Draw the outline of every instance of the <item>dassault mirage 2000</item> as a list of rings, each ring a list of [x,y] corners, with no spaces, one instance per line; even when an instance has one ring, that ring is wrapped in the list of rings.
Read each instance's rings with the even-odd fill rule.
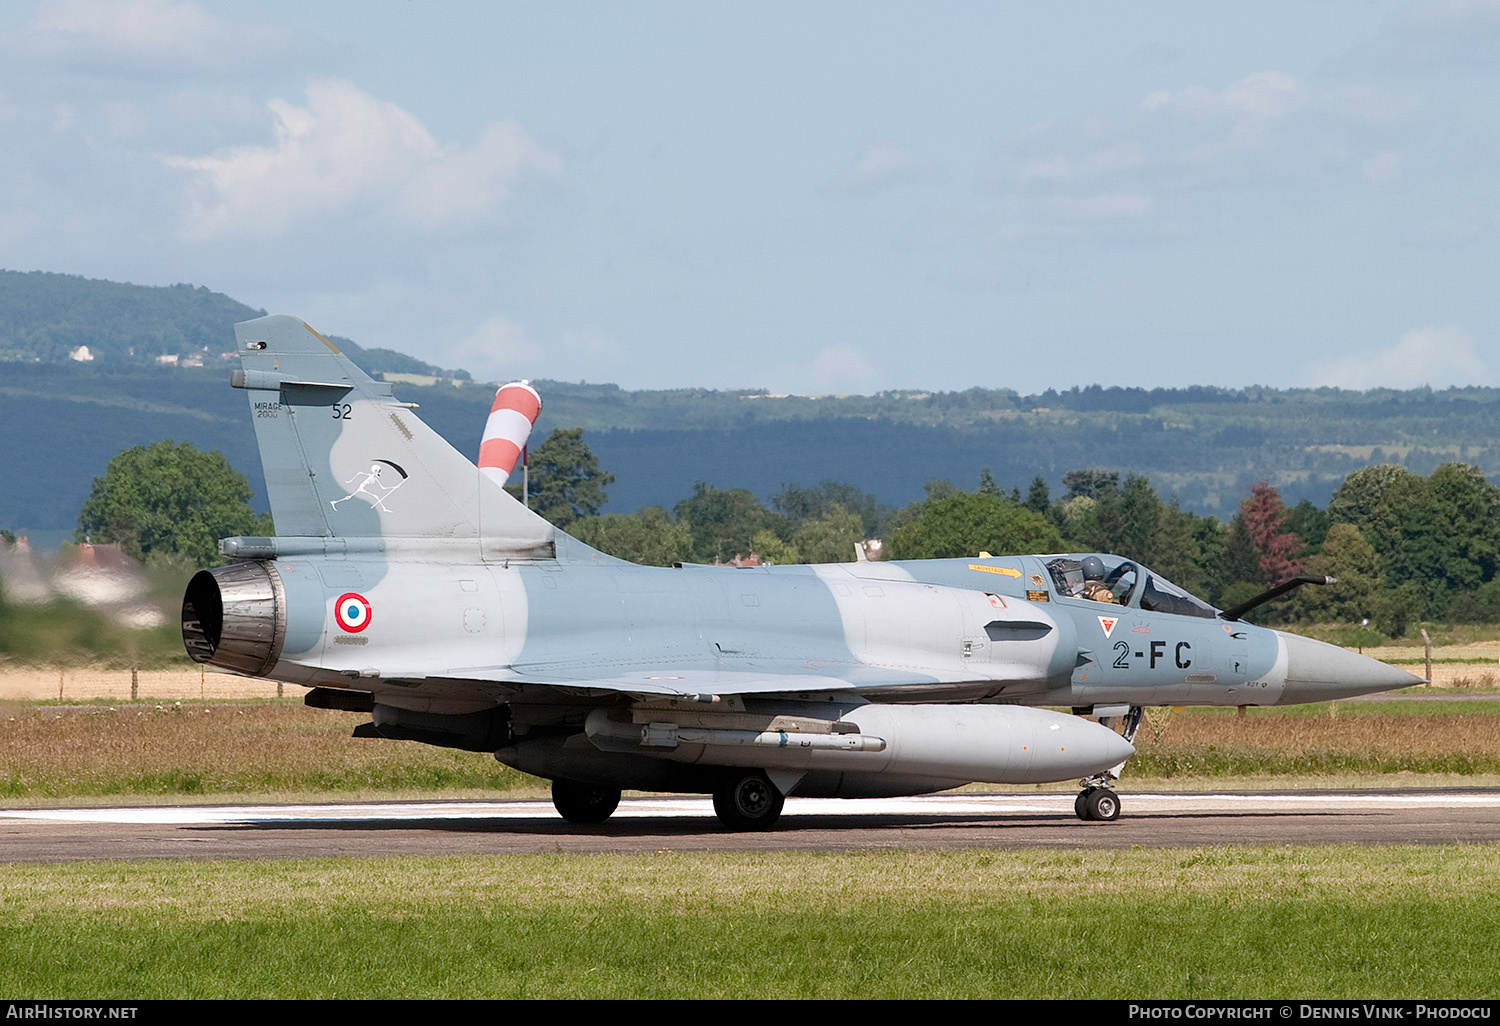
[[[269,316],[235,326],[242,366],[231,383],[247,392],[278,536],[224,538],[226,566],[197,573],[186,587],[182,615],[184,642],[192,658],[223,670],[307,686],[307,705],[370,712],[355,736],[404,739],[486,753],[506,764],[553,781],[554,805],[572,823],[601,822],[615,810],[622,789],[710,793],[720,820],[733,829],[764,829],[777,821],[785,796],[866,797],[924,794],[973,782],[1024,783],[1082,779],[1076,810],[1083,819],[1112,820],[1121,808],[1110,782],[1135,749],[1129,739],[1147,705],[1270,705],[1317,701],[1407,686],[1418,678],[1333,646],[1240,622],[1239,610],[1217,611],[1132,561],[1103,553],[755,567],[640,567],[595,551],[531,513],[310,327],[292,317]],[[1085,716],[1123,720],[1126,736]]]

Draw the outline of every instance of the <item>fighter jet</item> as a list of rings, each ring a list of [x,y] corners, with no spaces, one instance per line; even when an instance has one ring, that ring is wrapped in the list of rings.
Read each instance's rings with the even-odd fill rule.
[[[219,545],[230,564],[194,575],[183,598],[181,631],[192,659],[229,672],[303,685],[309,706],[369,712],[355,736],[402,739],[483,753],[552,782],[554,806],[571,823],[599,823],[615,811],[622,789],[712,794],[717,815],[730,829],[763,830],[775,824],[787,796],[856,798],[931,793],[971,782],[1028,783],[1080,779],[1079,818],[1109,821],[1121,811],[1115,781],[1144,707],[1152,705],[1274,705],[1316,701],[1407,686],[1418,678],[1343,649],[1240,621],[1240,610],[1217,611],[1134,561],[1106,554],[1060,554],[746,568],[638,566],[598,552],[533,514],[314,330],[297,318],[270,315],[235,326],[241,362],[231,384],[247,392],[278,536],[225,538]]]

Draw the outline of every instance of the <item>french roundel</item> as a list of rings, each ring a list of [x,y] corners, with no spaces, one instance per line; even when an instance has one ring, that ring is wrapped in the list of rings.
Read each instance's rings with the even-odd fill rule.
[[[351,592],[340,595],[335,606],[335,618],[339,626],[345,631],[351,633],[359,633],[369,625],[371,617],[371,606],[367,599],[358,593]]]

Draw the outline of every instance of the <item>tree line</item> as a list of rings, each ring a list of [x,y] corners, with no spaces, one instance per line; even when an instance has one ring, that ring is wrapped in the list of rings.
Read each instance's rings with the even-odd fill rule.
[[[860,539],[882,537],[887,559],[953,558],[978,554],[1105,550],[1133,559],[1220,608],[1228,608],[1300,573],[1336,577],[1334,586],[1304,588],[1256,614],[1268,623],[1368,623],[1389,637],[1403,636],[1414,621],[1500,622],[1500,490],[1471,465],[1450,461],[1424,477],[1398,465],[1374,465],[1349,474],[1323,509],[1305,500],[1289,508],[1270,484],[1256,484],[1228,521],[1183,510],[1175,499],[1163,501],[1146,476],[1096,468],[1075,469],[1064,476],[1065,493],[1054,497],[1045,479],[1036,476],[1026,494],[1000,488],[986,467],[972,492],[944,480],[927,482],[925,499],[899,508],[883,507],[869,494],[832,480],[810,487],[788,485],[765,506],[746,489],[725,489],[703,482],[671,509],[650,505],[630,514],[598,514],[599,505],[578,508],[559,526],[602,551],[640,563],[724,562],[749,553],[776,562],[849,562]]]
[[[952,558],[978,554],[1107,551],[1130,558],[1223,609],[1301,573],[1336,576],[1334,587],[1304,589],[1256,614],[1266,622],[1354,623],[1366,620],[1388,636],[1402,636],[1413,621],[1500,622],[1500,492],[1475,466],[1445,462],[1425,477],[1398,465],[1369,466],[1349,474],[1323,509],[1306,500],[1288,508],[1268,483],[1254,486],[1228,522],[1182,510],[1176,499],[1163,500],[1146,476],[1090,467],[1067,472],[1059,496],[1038,475],[1026,493],[1002,489],[986,467],[972,491],[940,479],[927,482],[923,499],[898,508],[883,506],[872,495],[832,479],[813,486],[787,485],[765,505],[751,491],[700,482],[674,507],[645,506],[632,513],[601,513],[612,480],[575,428],[556,430],[530,452],[530,507],[552,523],[604,552],[645,565],[727,562],[752,555],[777,564],[852,561],[857,542],[880,537],[886,559]],[[205,567],[218,562],[218,537],[274,532],[270,517],[251,510],[249,483],[219,454],[168,441],[123,450],[98,479],[79,513],[78,540],[115,541],[141,560],[169,558]]]

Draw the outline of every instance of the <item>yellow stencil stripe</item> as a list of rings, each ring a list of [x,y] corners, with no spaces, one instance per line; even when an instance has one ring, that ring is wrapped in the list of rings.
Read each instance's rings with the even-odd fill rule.
[[[340,350],[335,346],[326,338],[310,326],[304,322],[304,327],[330,349],[336,354],[340,354]]]

